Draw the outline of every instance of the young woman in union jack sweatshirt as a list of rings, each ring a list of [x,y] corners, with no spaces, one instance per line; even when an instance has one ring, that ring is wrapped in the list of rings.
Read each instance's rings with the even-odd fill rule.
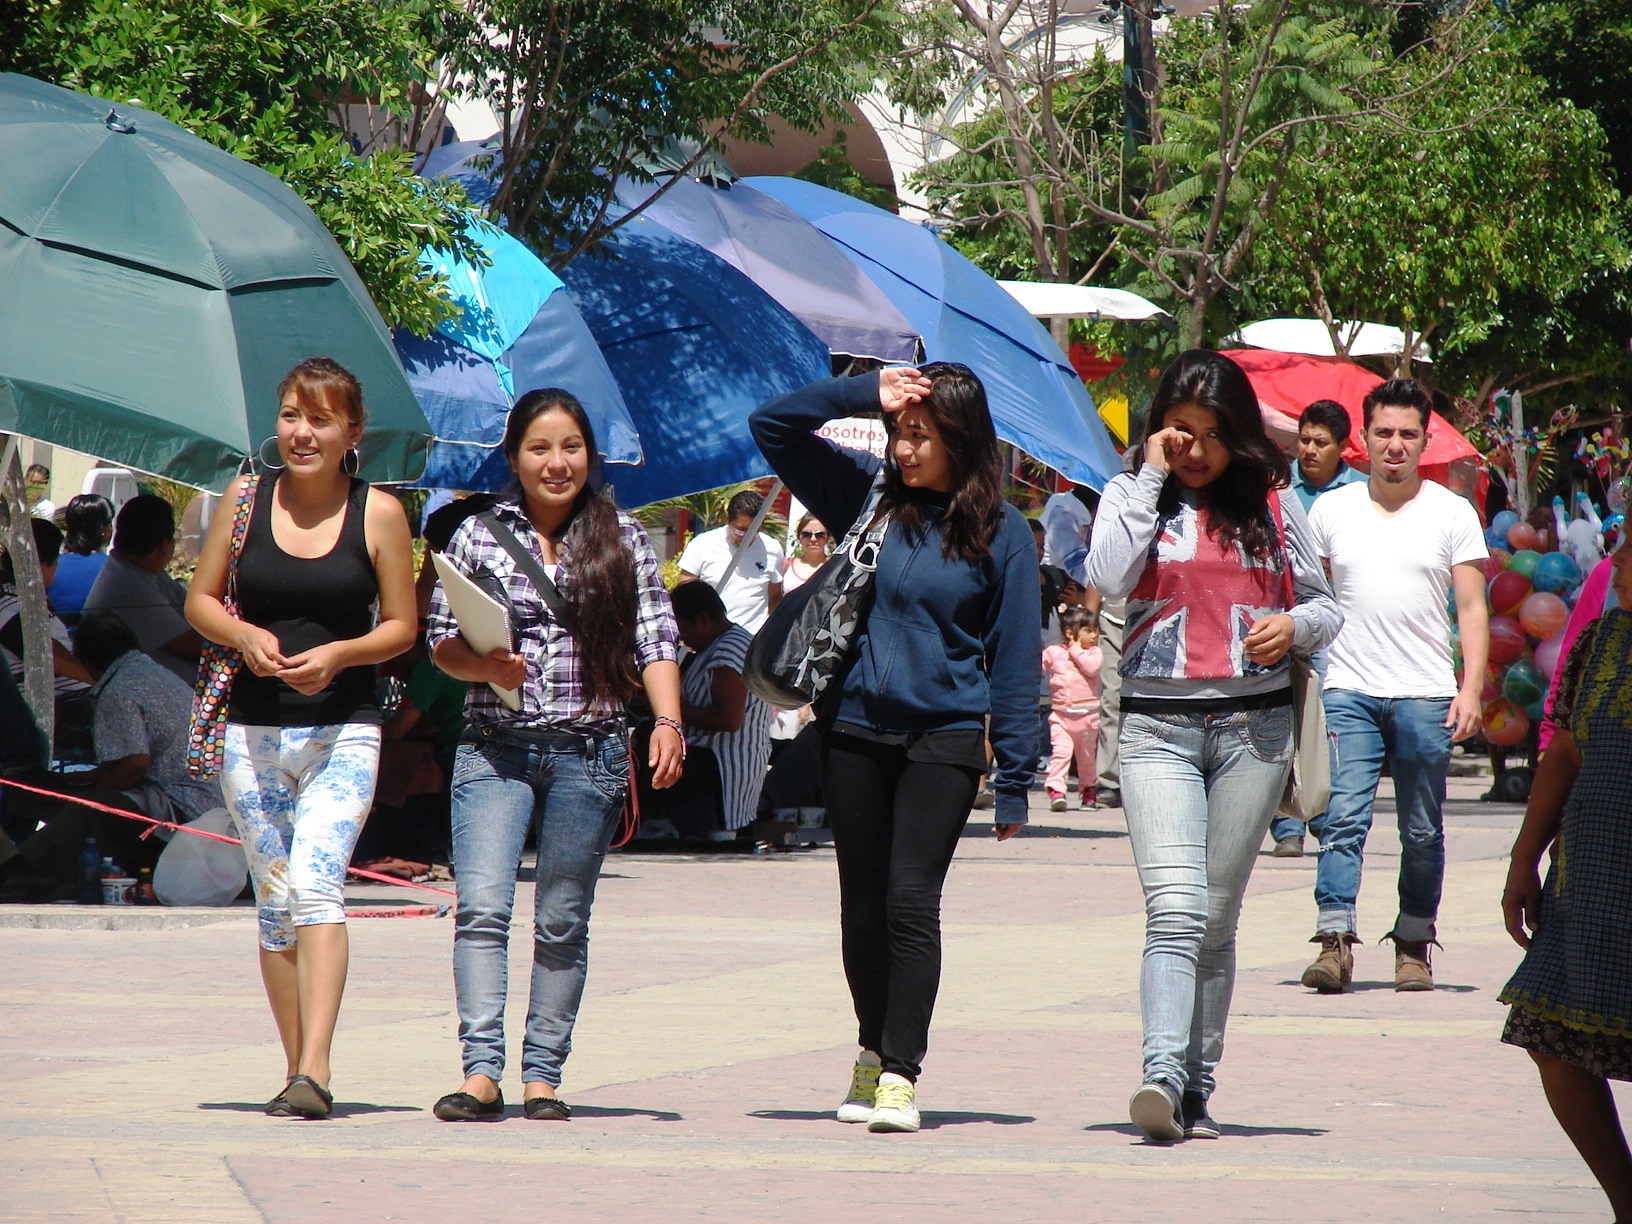
[[[1254,388],[1238,365],[1215,352],[1190,349],[1169,365],[1156,388],[1134,470],[1107,485],[1093,528],[1086,578],[1107,600],[1127,600],[1119,742],[1124,810],[1146,903],[1147,931],[1141,974],[1144,1080],[1129,1102],[1131,1119],[1154,1141],[1219,1137],[1208,1110],[1233,986],[1237,920],[1252,866],[1285,787],[1293,751],[1289,649],[1305,655],[1329,644],[1342,623],[1299,502],[1288,490],[1288,461],[1265,433]]]

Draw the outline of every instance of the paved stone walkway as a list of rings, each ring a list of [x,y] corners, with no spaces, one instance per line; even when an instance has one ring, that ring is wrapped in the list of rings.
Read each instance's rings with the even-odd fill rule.
[[[1453,778],[1439,991],[1396,996],[1390,946],[1375,943],[1391,922],[1398,841],[1384,815],[1368,860],[1356,992],[1319,998],[1296,984],[1311,951],[1313,860],[1260,859],[1241,925],[1239,981],[1214,1110],[1225,1137],[1164,1148],[1143,1143],[1125,1113],[1139,1070],[1138,967],[1143,915],[1120,812],[1038,813],[1028,835],[1001,845],[972,825],[948,882],[944,984],[919,1099],[926,1127],[918,1136],[880,1136],[830,1120],[848,1079],[853,1025],[839,967],[832,850],[749,856],[616,855],[596,906],[591,977],[564,1092],[577,1111],[571,1124],[529,1123],[514,1104],[501,1124],[438,1124],[428,1106],[459,1083],[447,917],[355,920],[351,980],[335,1051],[337,1115],[327,1123],[267,1120],[259,1107],[281,1084],[281,1057],[257,981],[251,912],[122,911],[111,930],[104,912],[7,906],[0,920],[0,1220],[145,1222],[618,1220],[937,1221],[1608,1221],[1608,1207],[1549,1115],[1527,1057],[1496,1042],[1503,1014],[1494,997],[1519,956],[1501,928],[1498,901],[1518,808],[1477,802],[1484,781]],[[528,940],[518,926],[512,981],[527,970]],[[406,893],[355,889],[356,904]]]

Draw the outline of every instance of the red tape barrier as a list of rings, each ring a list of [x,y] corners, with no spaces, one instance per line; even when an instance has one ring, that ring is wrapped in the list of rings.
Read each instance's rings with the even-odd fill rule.
[[[60,800],[112,815],[145,823],[151,826],[141,834],[143,839],[149,838],[158,828],[165,828],[239,846],[243,845],[240,839],[149,817],[143,814],[116,808],[74,795],[32,786],[10,779],[0,778],[0,785],[29,793]],[[453,891],[348,866],[348,873],[363,879],[434,893],[449,897],[458,895]],[[350,916],[373,916],[362,912]]]

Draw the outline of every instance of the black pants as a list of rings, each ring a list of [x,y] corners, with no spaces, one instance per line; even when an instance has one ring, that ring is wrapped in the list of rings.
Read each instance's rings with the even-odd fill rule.
[[[859,1045],[880,1054],[883,1069],[916,1080],[924,1057],[941,968],[940,905],[944,881],[978,787],[979,771],[967,767],[909,761],[905,749],[832,734],[827,737],[823,774],[829,824],[834,836],[840,884],[843,962],[859,1025]]]

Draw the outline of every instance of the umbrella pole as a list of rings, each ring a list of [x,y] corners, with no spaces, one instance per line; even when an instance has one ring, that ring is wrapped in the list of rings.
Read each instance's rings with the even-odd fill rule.
[[[48,745],[54,744],[54,686],[48,606],[43,576],[30,522],[17,435],[7,434],[3,453],[0,457],[0,510],[6,550],[12,561],[24,641],[24,677],[23,694]]]

